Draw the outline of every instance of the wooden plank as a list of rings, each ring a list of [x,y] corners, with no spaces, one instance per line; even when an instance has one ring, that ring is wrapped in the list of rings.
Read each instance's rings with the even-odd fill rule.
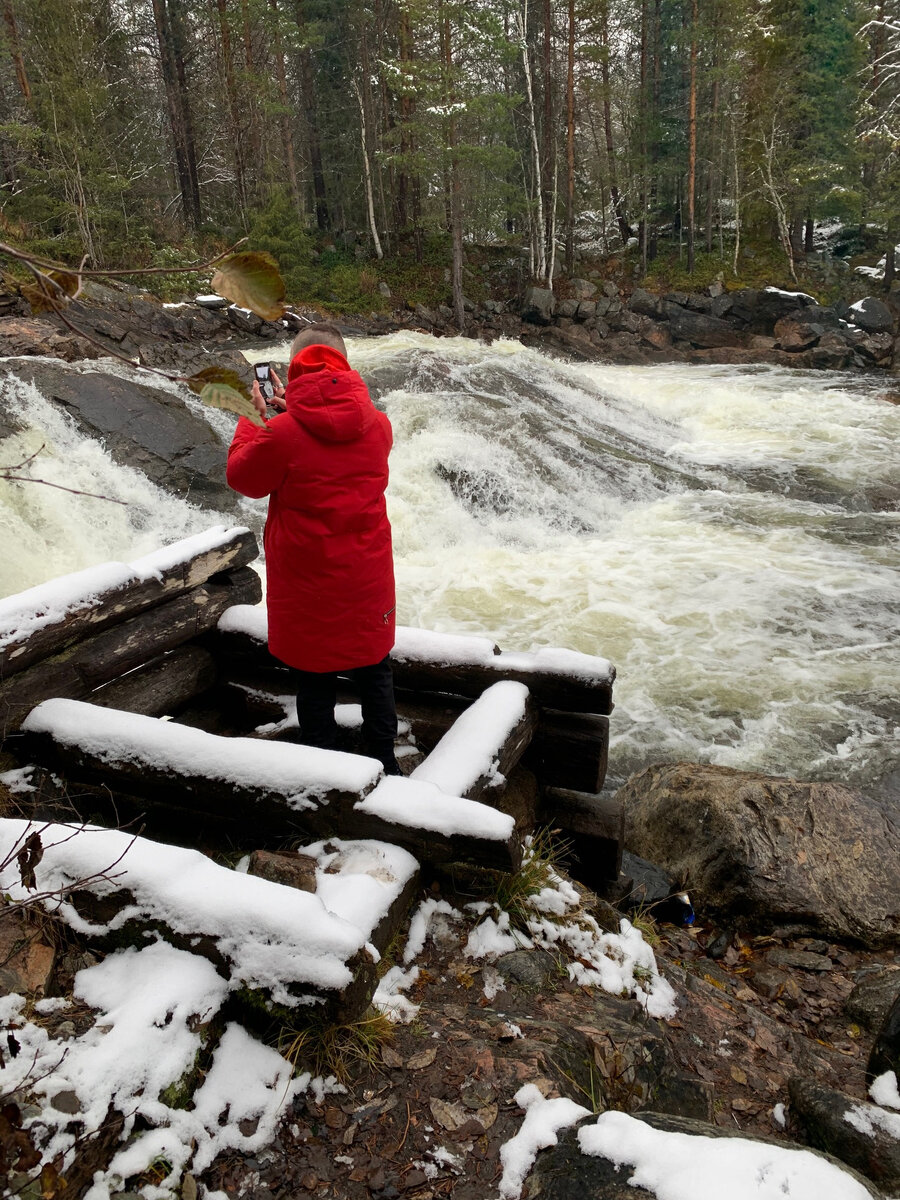
[[[31,709],[44,700],[55,697],[82,699],[99,687],[214,627],[222,613],[236,602],[253,603],[261,597],[261,583],[258,575],[250,567],[242,567],[232,573],[220,575],[164,604],[148,610],[77,643],[58,654],[0,682],[0,731],[5,734],[18,728]]]
[[[155,717],[175,713],[193,698],[210,688],[216,681],[216,666],[212,655],[198,646],[187,643],[139,667],[91,692],[89,698],[92,704]]]
[[[0,679],[5,679],[87,637],[198,586],[221,572],[235,570],[253,561],[259,553],[255,535],[246,528],[222,529],[220,537],[213,531],[179,541],[133,563],[109,563],[67,576],[0,601]]]
[[[510,681],[502,681],[491,686],[460,715],[426,758],[412,773],[410,778],[430,782],[448,794],[493,803],[492,797],[505,786],[507,776],[518,763],[531,740],[538,723],[538,710],[526,686]]]
[[[542,792],[538,812],[538,822],[559,829],[571,839],[575,853],[594,881],[605,882],[618,879],[621,868],[625,821],[624,804],[614,796],[599,795],[558,788],[544,788]],[[581,873],[577,877],[588,883]]]

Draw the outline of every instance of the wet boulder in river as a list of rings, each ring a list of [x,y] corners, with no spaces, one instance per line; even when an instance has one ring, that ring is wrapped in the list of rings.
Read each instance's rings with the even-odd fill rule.
[[[900,944],[900,828],[886,805],[839,784],[777,778],[711,765],[678,763],[653,765],[634,775],[617,794],[625,803],[627,848],[653,861],[688,884],[695,909],[761,932],[785,929],[855,942],[872,947]]]

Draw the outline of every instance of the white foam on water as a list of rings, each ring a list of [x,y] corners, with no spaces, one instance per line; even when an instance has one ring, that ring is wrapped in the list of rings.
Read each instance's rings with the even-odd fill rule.
[[[862,377],[758,367],[619,367],[555,362],[514,342],[480,343],[404,333],[349,342],[349,356],[393,421],[395,437],[388,502],[395,537],[399,623],[492,637],[510,651],[557,645],[609,658],[618,666],[610,769],[613,782],[649,761],[684,758],[779,773],[866,783],[886,775],[897,760],[898,603],[896,446],[900,437],[900,409],[878,398],[883,383]],[[0,590],[11,591],[103,559],[133,557],[215,521],[112,463],[98,444],[82,439],[32,388],[24,408],[35,424],[23,444],[34,449],[49,432],[63,482],[133,498],[128,509],[0,482],[0,530],[16,550],[0,567]],[[242,519],[261,530],[265,501],[249,502]],[[226,438],[232,418],[204,410],[211,424]],[[284,361],[289,342],[250,356]]]

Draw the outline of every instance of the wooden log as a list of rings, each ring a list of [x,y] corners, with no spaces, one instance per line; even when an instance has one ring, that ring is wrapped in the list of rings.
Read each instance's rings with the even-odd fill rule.
[[[623,803],[614,796],[606,796],[556,788],[544,788],[537,813],[540,823],[557,828],[570,837],[574,851],[592,878],[600,883],[618,879],[621,868],[624,839],[625,816]],[[579,874],[583,882],[590,882]]]
[[[616,671],[601,660],[566,652],[558,652],[560,663],[572,662],[571,670],[559,664],[553,655],[508,653],[488,654],[477,660],[448,662],[439,658],[412,657],[400,642],[402,631],[398,630],[398,646],[390,653],[395,685],[399,689],[476,698],[495,682],[507,680],[525,683],[540,706],[562,711],[607,715],[612,711],[612,687]],[[270,654],[258,631],[238,628],[240,621],[229,622],[227,631],[218,631],[218,647],[212,650],[229,679],[243,673],[256,672],[258,678],[277,680],[287,668]],[[482,639],[459,639],[463,641],[478,641]]]
[[[525,685],[509,681],[502,681],[493,685],[460,714],[424,761],[412,772],[410,779],[430,782],[447,794],[493,803],[493,797],[505,786],[506,778],[519,761],[532,738],[538,722],[537,709]]]
[[[379,762],[362,756],[252,739],[221,737],[171,722],[101,709],[79,701],[49,700],[31,712],[23,727],[31,760],[50,767],[71,782],[106,785],[114,795],[139,798],[148,810],[160,803],[183,808],[188,823],[200,811],[212,822],[223,820],[251,829],[258,845],[280,845],[291,836],[376,838],[404,847],[422,861],[470,861],[508,871],[516,864],[521,852],[512,819],[474,801],[441,795],[435,787],[405,779],[383,779]]]
[[[593,793],[601,791],[607,772],[610,718],[594,714],[568,713],[542,708],[534,735],[522,758],[522,764],[532,770],[542,785]],[[418,693],[397,689],[396,696],[398,715],[410,722],[416,742],[427,750],[431,749],[462,712],[473,703],[469,699],[431,693]],[[259,723],[277,718],[278,705],[271,701],[266,706],[263,688],[255,688],[252,698],[248,697],[248,712],[259,713]]]
[[[149,716],[157,716],[174,713],[196,696],[213,686],[216,680],[216,666],[211,654],[198,646],[188,644],[177,648],[91,692],[89,698],[91,704]]]
[[[0,680],[20,672],[40,660],[56,654],[76,642],[198,586],[218,574],[245,566],[259,555],[255,535],[244,527],[228,530],[212,531],[179,541],[133,563],[106,563],[48,583],[0,601]]]
[[[164,604],[151,609],[77,643],[51,658],[0,682],[0,730],[5,734],[18,728],[31,709],[44,700],[55,697],[83,699],[97,688],[212,628],[226,609],[236,603],[257,601],[262,595],[259,575],[249,567],[242,567],[232,573],[220,575]]]
[[[578,679],[550,669],[525,669],[511,664],[527,656],[498,654],[490,663],[466,665],[445,665],[439,662],[407,661],[396,660],[392,652],[391,661],[396,686],[404,689],[456,695],[474,698],[500,679],[524,683],[540,705],[569,712],[609,714],[612,710],[612,681]]]

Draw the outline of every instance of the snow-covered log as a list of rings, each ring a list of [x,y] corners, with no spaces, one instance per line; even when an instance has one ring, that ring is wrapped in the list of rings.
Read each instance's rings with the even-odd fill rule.
[[[0,682],[0,732],[7,733],[18,728],[31,709],[44,700],[57,697],[85,699],[96,688],[146,663],[173,648],[196,638],[215,625],[223,612],[235,603],[257,601],[261,594],[260,577],[249,567],[242,567],[232,572],[221,574],[175,598],[83,639],[72,646]]]
[[[303,847],[318,863],[314,891],[299,890],[221,866],[199,852],[92,826],[40,825],[20,820],[0,820],[0,857],[13,863],[0,880],[0,887],[17,899],[41,897],[59,918],[84,937],[103,946],[146,945],[149,934],[211,961],[225,981],[225,991],[290,1008],[324,1003],[330,1014],[343,1021],[358,1016],[368,1005],[375,985],[376,946],[405,914],[419,874],[412,856],[393,846],[340,841]],[[15,862],[15,849],[36,832],[43,852],[35,866],[36,892],[29,892],[19,880]]]
[[[411,778],[431,783],[450,795],[492,802],[490,795],[505,786],[506,778],[519,761],[531,740],[537,725],[537,710],[528,690],[522,683],[502,681],[492,685],[459,716],[425,759],[412,773]]]
[[[259,556],[255,535],[246,528],[215,527],[201,534],[186,538],[131,563],[110,562],[49,581],[0,601],[0,679],[8,677],[86,637],[206,582],[214,575],[244,566]]]
[[[372,758],[292,744],[219,736],[176,723],[97,707],[79,701],[56,699],[38,705],[23,724],[33,760],[56,769],[70,782],[106,785],[116,797],[138,797],[148,811],[158,806],[177,827],[181,811],[187,824],[202,814],[209,826],[225,821],[244,842],[252,838],[256,845],[280,845],[298,835],[374,838],[404,847],[422,862],[446,863],[460,861],[506,870],[517,867],[521,852],[512,818],[469,799],[445,795],[429,783],[382,778],[381,765]]]
[[[546,648],[531,653],[499,652],[489,639],[439,633],[398,626],[395,646],[390,655],[397,688],[477,698],[489,686],[501,680],[519,681],[528,687],[538,704],[561,711],[607,715],[612,711],[612,688],[616,669],[605,659],[568,650]],[[219,649],[213,652],[221,658],[228,678],[238,671],[264,673],[277,680],[280,664],[267,653],[266,612],[261,608],[240,607],[225,614],[219,624]]]

